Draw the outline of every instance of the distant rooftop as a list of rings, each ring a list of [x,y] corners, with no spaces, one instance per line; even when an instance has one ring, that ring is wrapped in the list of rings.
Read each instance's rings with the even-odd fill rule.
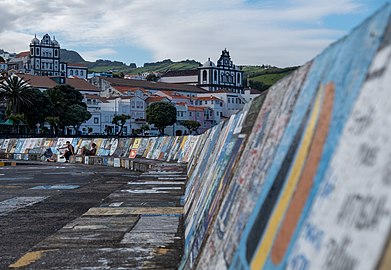
[[[195,69],[197,70],[185,70],[169,71],[160,77],[173,77],[190,76],[198,76],[199,72],[199,70]]]
[[[98,77],[101,79],[106,81],[110,83],[114,86],[115,85],[138,87],[144,88],[148,90],[159,90],[180,91],[184,92],[203,93],[208,93],[208,91],[198,87],[190,85],[175,84],[169,83],[154,82],[148,81],[137,80],[127,79],[116,78],[102,77]]]

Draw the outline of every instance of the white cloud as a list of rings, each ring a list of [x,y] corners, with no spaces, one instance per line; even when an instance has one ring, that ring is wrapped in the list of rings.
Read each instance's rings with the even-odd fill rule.
[[[101,58],[100,53],[107,55],[114,54],[115,46],[127,44],[140,47],[151,52],[155,60],[170,58],[174,60],[191,59],[203,61],[210,57],[215,60],[224,48],[230,50],[235,64],[272,64],[282,66],[303,64],[342,34],[321,25],[325,16],[355,12],[361,7],[354,0],[289,0],[274,2],[253,1],[250,5],[246,0],[180,0],[109,0],[105,1],[83,0],[53,1],[39,0],[30,1],[22,0],[0,0],[0,9],[6,6],[14,13],[6,13],[10,19],[8,24],[0,27],[1,47],[15,49],[25,46],[24,50],[28,50],[25,35],[30,35],[29,41],[35,33],[44,33],[55,34],[63,48],[77,48],[77,44],[84,45],[102,46],[102,51],[80,52],[88,59]],[[113,51],[106,51],[109,47]]]
[[[79,51],[80,54],[85,60],[90,61],[94,61],[101,58],[107,59],[106,55],[107,56],[114,55],[118,52],[110,48],[104,48],[102,49],[95,50],[89,51]]]

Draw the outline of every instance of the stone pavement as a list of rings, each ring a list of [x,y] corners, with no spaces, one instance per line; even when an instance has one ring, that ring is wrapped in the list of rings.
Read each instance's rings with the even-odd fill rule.
[[[98,166],[92,166],[68,164],[55,164],[23,165],[0,167],[0,252],[0,269],[172,269],[176,269],[180,261],[183,250],[183,208],[180,203],[186,183],[186,165],[157,163],[149,172],[140,174],[128,170]]]

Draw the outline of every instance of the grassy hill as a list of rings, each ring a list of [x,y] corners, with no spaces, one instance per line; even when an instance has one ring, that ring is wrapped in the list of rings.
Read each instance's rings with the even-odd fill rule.
[[[86,64],[90,72],[111,72],[115,75],[126,74],[138,74],[148,72],[158,72],[163,73],[170,71],[196,69],[201,66],[201,63],[194,60],[186,60],[174,62],[170,59],[168,59],[161,61],[149,63],[145,63],[143,67],[137,67],[136,64],[132,63],[128,65],[122,62],[101,59],[94,62],[85,61],[77,52],[63,49],[61,49],[61,60],[65,62],[78,63],[82,63]],[[263,65],[261,66],[254,66],[247,65],[239,67],[244,71],[244,78],[249,82],[248,84],[253,88],[261,90],[265,90],[282,78],[289,74],[298,67],[293,67],[281,68]]]
[[[297,66],[293,67],[279,68],[275,67],[255,66],[243,66],[242,69],[244,72],[245,77],[249,83],[251,87],[262,91],[267,89],[276,82],[284,77],[288,75],[296,69],[298,68]]]
[[[164,73],[168,71],[187,70],[193,69],[197,69],[201,64],[201,63],[194,60],[185,60],[177,62],[174,62],[169,59],[153,63],[146,63],[145,62],[144,67],[140,67],[132,70],[131,72],[132,74],[136,74],[146,72],[159,72]]]

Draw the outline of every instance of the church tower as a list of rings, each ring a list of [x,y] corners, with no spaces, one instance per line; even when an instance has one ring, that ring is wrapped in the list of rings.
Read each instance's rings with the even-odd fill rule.
[[[48,34],[45,34],[41,41],[35,36],[32,40],[30,44],[30,61],[31,73],[35,75],[50,76],[60,76],[60,46],[54,37],[53,41]]]
[[[217,63],[217,67],[209,58],[199,69],[199,77],[198,86],[212,92],[216,91],[221,89],[231,91],[237,93],[244,93],[243,78],[243,73],[232,61],[228,51],[224,49]]]

